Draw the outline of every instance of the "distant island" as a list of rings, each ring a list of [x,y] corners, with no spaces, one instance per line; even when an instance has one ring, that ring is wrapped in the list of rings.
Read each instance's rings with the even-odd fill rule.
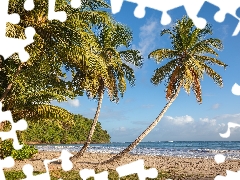
[[[86,140],[92,123],[92,119],[90,119],[86,118],[81,115],[77,114],[79,115],[74,115],[74,125],[64,127],[60,127],[55,121],[47,121],[49,122],[38,120],[40,121],[28,122],[28,129],[25,131],[21,133],[21,135],[24,141],[28,144],[83,144]],[[111,138],[107,131],[102,129],[100,122],[99,121],[97,125],[92,140],[92,144],[95,143],[101,144],[104,143],[110,143]]]

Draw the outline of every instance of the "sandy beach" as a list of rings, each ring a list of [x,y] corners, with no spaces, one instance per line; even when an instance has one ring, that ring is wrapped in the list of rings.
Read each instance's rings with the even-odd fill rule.
[[[116,167],[141,159],[144,159],[145,167],[157,168],[159,170],[171,172],[177,175],[191,175],[192,179],[208,179],[208,178],[212,179],[218,175],[226,175],[226,170],[237,171],[240,169],[240,160],[226,160],[224,163],[218,164],[213,159],[193,158],[183,158],[160,156],[152,156],[132,155],[128,155],[119,161],[111,164],[97,166],[97,170],[98,169],[103,170],[116,169]],[[48,152],[40,151],[38,154],[34,155],[31,159],[22,161],[15,161],[15,165],[13,168],[5,169],[5,171],[12,170],[21,170],[24,164],[28,163],[33,165],[35,171],[45,171],[43,163],[43,159],[52,159],[60,157],[60,152]],[[95,163],[97,163],[108,159],[113,156],[113,154],[93,153],[87,153],[74,164],[73,170],[79,171],[79,170],[87,168],[90,169],[96,167]],[[61,170],[61,165],[53,163],[49,165],[50,172],[52,170],[57,170],[57,169]]]

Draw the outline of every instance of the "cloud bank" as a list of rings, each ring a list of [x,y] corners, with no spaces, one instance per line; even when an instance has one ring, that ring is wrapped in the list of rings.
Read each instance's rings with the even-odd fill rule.
[[[239,141],[240,128],[236,127],[237,128],[231,128],[231,136],[228,138],[222,138],[218,133],[225,133],[228,127],[227,126],[228,122],[231,122],[240,124],[240,114],[225,114],[212,118],[206,118],[208,117],[196,119],[188,115],[175,117],[168,116],[164,116],[157,126],[148,135],[143,141],[171,141],[169,140],[178,141],[230,141],[228,140],[235,141]],[[122,127],[116,128],[110,131],[110,135],[112,136],[112,141],[116,141],[120,142],[131,141],[135,140],[148,126],[152,122],[138,121],[131,121],[137,127],[133,128]]]

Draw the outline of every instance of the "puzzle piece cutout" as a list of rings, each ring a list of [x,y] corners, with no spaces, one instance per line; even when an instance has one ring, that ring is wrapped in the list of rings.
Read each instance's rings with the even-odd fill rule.
[[[222,138],[228,138],[230,135],[230,128],[240,127],[240,124],[229,122],[228,123],[228,127],[227,132],[222,134],[223,133],[219,133]]]
[[[2,160],[0,160],[0,180],[5,180],[5,177],[3,169],[5,168],[9,168],[13,167],[15,163],[13,158],[9,156],[10,157],[7,157]]]
[[[162,11],[161,24],[163,25],[167,25],[171,22],[171,18],[169,14],[168,15],[168,11],[172,10],[178,7],[184,6],[188,16],[192,19],[196,27],[201,28],[201,29],[205,27],[207,23],[206,19],[199,17],[198,18],[198,13],[202,7],[205,2],[208,2],[218,7],[220,9],[219,10],[215,12],[214,17],[215,21],[220,22],[220,23],[224,21],[226,17],[227,13],[238,20],[238,24],[235,28],[233,35],[237,35],[240,29],[240,25],[239,21],[240,19],[236,12],[240,6],[240,1],[232,0],[228,1],[212,0],[205,1],[207,0],[199,0],[195,1],[191,0],[170,0],[166,1],[162,0],[154,1],[156,0],[147,0],[149,1],[143,0],[110,0],[110,1],[112,8],[112,13],[115,14],[119,12],[124,2],[128,1],[129,2],[138,4],[134,12],[134,15],[138,18],[143,18],[145,15],[145,8],[147,7],[155,10]]]
[[[156,168],[145,169],[144,166],[144,160],[142,159],[135,161],[131,163],[124,165],[121,166],[116,168],[117,173],[118,171],[119,177],[121,177],[133,174],[137,173],[139,180],[145,180],[147,178],[157,178],[158,174],[158,172]]]
[[[228,170],[226,171],[227,175],[226,176],[222,176],[220,175],[216,176],[214,180],[239,180],[240,178],[240,171],[236,172],[230,171]]]
[[[56,12],[55,10],[55,6],[56,0],[49,0],[48,16],[48,19],[51,20],[56,19],[62,22],[66,21],[67,17],[67,15],[65,11],[60,11]],[[71,7],[76,8],[80,7],[81,5],[81,0],[71,0]]]
[[[12,127],[10,131],[6,132],[0,132],[0,136],[2,140],[11,139],[13,139],[13,145],[14,149],[18,150],[22,148],[23,145],[20,145],[18,140],[16,132],[17,130],[22,131],[27,129],[27,123],[24,119],[20,120],[16,123],[13,121],[11,112],[9,111],[2,112],[2,104],[0,101],[0,123],[4,121],[8,121],[10,122]]]
[[[222,154],[218,154],[214,156],[214,159],[217,164],[219,164],[225,162],[225,158],[227,158]]]
[[[233,85],[231,90],[234,95],[240,96],[240,86],[236,83]]]
[[[85,180],[86,180],[91,177],[94,177],[94,180],[108,180],[108,172],[106,171],[104,171],[100,173],[96,174],[94,170],[92,169],[82,169],[84,170],[80,170],[79,174],[82,179]]]
[[[26,0],[24,4],[24,9],[28,11],[35,9],[34,8],[34,0]]]
[[[198,14],[198,16],[205,18],[207,21],[214,20],[215,20],[215,16],[220,10],[220,8],[219,7],[207,2],[205,2],[202,7]],[[239,31],[236,34],[236,28],[239,24],[239,19],[238,19],[234,16],[228,13],[226,13],[224,17],[224,21],[217,21],[223,25],[226,23],[231,22],[231,26],[228,28],[228,32],[231,32],[233,36],[234,35],[238,35],[237,34]],[[208,10],[211,9],[211,11]],[[205,15],[207,14],[208,16]],[[209,18],[212,17],[211,19]]]
[[[20,19],[19,15],[17,14],[8,14],[8,6],[9,0],[1,0],[0,3],[0,42],[1,40],[0,47],[0,54],[6,59],[16,52],[19,54],[19,57],[22,62],[26,62],[29,58],[29,54],[26,52],[24,48],[28,45],[34,42],[33,37],[35,33],[35,32],[34,28],[30,27],[27,27],[25,30],[26,39],[25,40],[21,39],[13,38],[6,37],[6,26],[7,22],[9,22],[15,24],[19,23]]]
[[[21,180],[50,180],[50,173],[48,168],[48,164],[52,162],[54,162],[60,160],[62,161],[61,165],[63,170],[66,171],[68,171],[72,169],[73,167],[73,165],[71,161],[70,162],[70,157],[74,156],[66,150],[62,150],[60,157],[55,159],[49,160],[44,160],[44,164],[46,171],[46,173],[44,173],[34,176],[33,173],[33,166],[29,164],[25,164],[22,169],[23,169],[23,172],[26,176],[26,178]]]
[[[33,43],[34,41],[33,36],[34,38],[35,32],[36,33],[34,28],[32,27],[27,27],[25,30],[26,39],[11,38],[7,37],[6,36],[6,26],[7,22],[9,22],[13,24],[17,24],[20,20],[20,16],[17,14],[10,14],[9,16],[8,12],[9,0],[1,0],[0,3],[0,42],[1,40],[0,47],[0,53],[4,58],[5,59],[9,58],[12,54],[17,53],[18,53],[21,62],[25,62],[30,58],[29,54],[25,51],[25,47]],[[56,19],[62,22],[66,21],[67,17],[67,16],[66,12],[62,11],[55,12],[55,6],[56,0],[49,0],[48,17],[49,20],[53,20]],[[32,0],[26,0],[24,4],[24,8],[28,11],[33,9],[34,7],[34,1]],[[70,5],[74,8],[77,8],[81,6],[81,0],[72,0]]]

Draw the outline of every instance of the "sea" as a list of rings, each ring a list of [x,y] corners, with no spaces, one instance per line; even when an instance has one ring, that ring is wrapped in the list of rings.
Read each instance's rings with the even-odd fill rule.
[[[142,142],[134,149],[129,154],[144,155],[169,156],[175,157],[192,158],[203,158],[207,159],[216,157],[214,155],[220,154],[224,155],[228,159],[235,159],[240,160],[240,141],[160,141],[156,142]],[[131,142],[113,142],[106,144],[91,144],[87,151],[93,153],[106,153],[115,154],[121,151],[127,147]],[[34,146],[41,151],[58,151],[67,150],[70,152],[77,152],[82,146],[82,144],[67,144],[47,145],[43,145],[39,144]]]

